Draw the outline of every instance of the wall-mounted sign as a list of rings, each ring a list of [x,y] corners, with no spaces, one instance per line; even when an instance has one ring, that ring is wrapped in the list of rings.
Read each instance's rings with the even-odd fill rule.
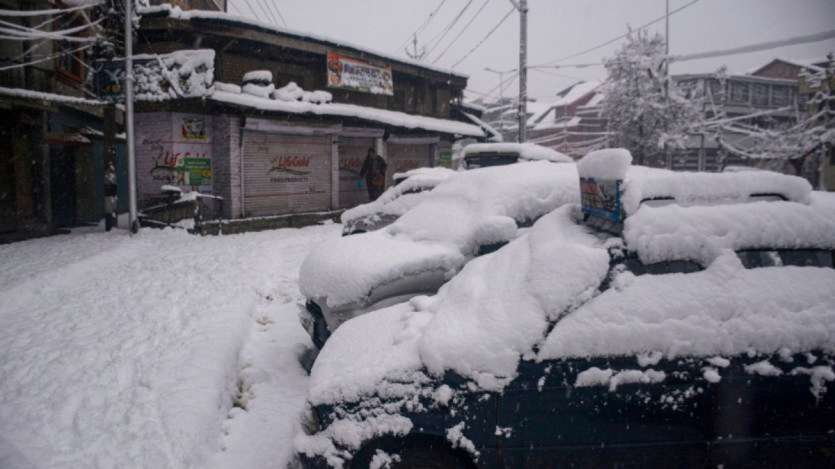
[[[378,66],[359,59],[345,56],[332,51],[328,51],[327,58],[327,79],[328,87],[347,89],[373,94],[394,95],[391,66]]]
[[[182,143],[173,143],[170,149],[159,147],[160,152],[155,158],[150,173],[151,179],[160,184],[168,184],[199,191],[203,193],[211,193],[212,187],[212,174],[211,155],[207,152],[208,148],[204,145],[193,145]]]
[[[590,216],[603,219],[616,224],[622,223],[622,207],[620,193],[622,180],[601,180],[593,178],[580,178],[581,201],[582,211]]]

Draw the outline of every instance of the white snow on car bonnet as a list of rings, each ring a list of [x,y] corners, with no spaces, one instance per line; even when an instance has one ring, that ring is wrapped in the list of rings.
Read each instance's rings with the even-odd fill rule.
[[[513,153],[518,154],[521,160],[534,161],[567,162],[573,162],[573,159],[567,155],[550,148],[531,143],[482,143],[466,145],[461,156],[465,158],[472,155],[480,153]]]
[[[390,187],[374,201],[347,210],[340,216],[343,224],[360,218],[376,214],[382,214],[401,215],[416,205],[426,195],[421,193],[410,193],[416,191],[425,191],[456,175],[458,173],[448,168],[438,167],[432,168],[418,168],[401,173],[397,173],[392,177],[396,178],[406,177],[403,181],[395,186]]]
[[[751,351],[764,354],[774,353],[783,348],[799,353],[814,350],[835,351],[835,270],[828,268],[786,266],[745,269],[733,252],[727,251],[704,271],[696,273],[634,276],[628,273],[610,289],[568,315],[558,322],[540,351],[539,360],[571,357],[626,356],[649,352],[661,352],[667,359],[682,356],[736,356]]]
[[[367,393],[394,393],[402,391],[397,385],[382,382],[416,374],[425,369],[438,376],[446,370],[454,370],[486,389],[498,389],[514,376],[519,358],[543,337],[548,323],[591,295],[607,273],[609,257],[599,240],[574,221],[571,205],[556,210],[538,221],[531,230],[494,254],[481,257],[471,262],[433,297],[418,297],[409,303],[375,311],[348,321],[335,331],[319,355],[311,373],[310,401],[315,405],[355,399]]]
[[[575,164],[533,162],[485,168],[456,174],[422,197],[420,203],[384,229],[333,240],[313,251],[303,263],[299,280],[301,291],[307,298],[326,298],[329,306],[336,306],[361,300],[377,285],[398,279],[406,275],[435,267],[445,267],[456,272],[482,245],[508,241],[517,235],[516,222],[534,219],[560,206],[578,202],[579,188]]]

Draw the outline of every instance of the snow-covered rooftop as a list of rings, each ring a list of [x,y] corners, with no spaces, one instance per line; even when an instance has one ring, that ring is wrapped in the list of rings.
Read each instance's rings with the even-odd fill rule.
[[[458,121],[408,114],[401,112],[343,103],[318,103],[301,101],[277,99],[246,93],[238,93],[227,91],[214,90],[210,95],[209,99],[216,102],[246,107],[268,112],[278,112],[294,114],[308,114],[350,117],[411,129],[420,129],[458,135],[476,137],[485,137],[484,131],[478,126]]]
[[[504,143],[484,143],[470,144],[463,148],[462,158],[480,153],[511,153],[518,154],[520,159],[531,161],[573,162],[572,158],[564,154],[553,149],[532,143],[517,143],[508,142]]]
[[[249,26],[272,32],[320,42],[328,45],[350,49],[376,56],[380,58],[466,79],[468,75],[446,68],[429,65],[425,63],[377,51],[345,41],[305,31],[282,27],[272,23],[230,14],[225,12],[200,10],[192,10],[184,11],[180,7],[167,4],[138,8],[137,13],[141,15],[166,15],[170,18],[188,21],[194,19],[211,20]]]

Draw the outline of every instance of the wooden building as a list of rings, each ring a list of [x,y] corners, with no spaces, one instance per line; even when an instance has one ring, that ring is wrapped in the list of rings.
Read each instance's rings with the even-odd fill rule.
[[[204,90],[144,101],[137,107],[136,130],[140,204],[155,197],[164,183],[223,196],[225,217],[233,218],[331,210],[350,207],[368,200],[358,174],[367,150],[371,147],[388,161],[389,175],[416,167],[434,165],[459,137],[486,138],[485,130],[471,122],[462,122],[452,107],[460,101],[467,77],[372,51],[338,41],[213,11],[185,11],[164,5],[144,10],[137,44],[143,57],[166,57],[186,51],[213,54]]]

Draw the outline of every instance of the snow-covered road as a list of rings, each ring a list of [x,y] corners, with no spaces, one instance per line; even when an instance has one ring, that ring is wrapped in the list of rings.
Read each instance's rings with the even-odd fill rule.
[[[123,232],[73,234],[0,246],[0,467],[69,468],[103,468],[280,467],[287,456],[308,383],[295,355],[309,341],[297,321],[298,266],[311,248],[326,238],[340,236],[338,224],[300,229],[203,238],[172,230],[145,230],[133,240]]]

